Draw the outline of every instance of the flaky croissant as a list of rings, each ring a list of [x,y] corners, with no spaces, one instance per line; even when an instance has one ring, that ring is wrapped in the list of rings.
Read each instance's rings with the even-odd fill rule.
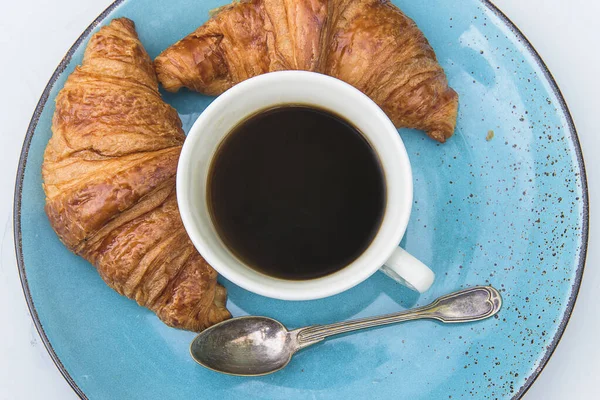
[[[52,226],[66,246],[95,265],[100,275],[109,286],[153,311],[168,325],[197,332],[230,316],[225,306],[226,290],[216,282],[217,274],[198,253],[187,236],[178,212],[175,191],[175,173],[184,135],[177,112],[162,101],[151,61],[138,38],[132,21],[120,17],[104,27],[91,38],[84,55],[83,65],[71,74],[57,97],[52,129],[53,133],[45,152],[42,171],[46,196],[46,211]]]
[[[370,96],[386,113],[397,127],[406,127],[424,130],[431,137],[443,143],[453,134],[457,119],[458,95],[448,85],[445,74],[428,42],[415,23],[387,0],[245,0],[220,8],[211,19],[191,34],[168,48],[156,58],[155,65],[159,81],[169,91],[176,91],[183,87],[214,96],[246,79],[263,73],[281,70],[303,70],[319,72],[344,80]]]

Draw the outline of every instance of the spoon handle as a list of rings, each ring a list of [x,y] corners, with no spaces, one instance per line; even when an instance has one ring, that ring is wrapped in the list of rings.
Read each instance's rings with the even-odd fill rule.
[[[491,286],[479,286],[455,292],[439,298],[432,303],[426,306],[383,316],[366,318],[326,325],[316,325],[303,328],[297,331],[298,343],[302,348],[330,336],[362,329],[418,319],[434,319],[446,323],[459,323],[476,321],[488,318],[496,314],[501,309],[502,301],[500,293]]]

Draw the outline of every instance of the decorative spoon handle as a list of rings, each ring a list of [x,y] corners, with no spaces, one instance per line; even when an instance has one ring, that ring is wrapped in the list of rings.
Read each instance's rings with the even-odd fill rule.
[[[330,336],[372,327],[419,319],[434,319],[446,323],[459,323],[476,321],[488,318],[496,314],[502,306],[502,299],[500,293],[491,286],[480,286],[462,290],[439,298],[429,305],[411,310],[377,317],[372,317],[326,325],[316,325],[303,328],[297,331],[297,340],[301,348],[322,340]]]

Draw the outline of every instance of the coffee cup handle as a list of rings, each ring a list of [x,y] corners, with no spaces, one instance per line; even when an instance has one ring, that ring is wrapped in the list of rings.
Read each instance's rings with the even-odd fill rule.
[[[428,290],[431,286],[435,278],[434,272],[424,264],[416,258],[400,247],[397,247],[381,269],[386,275],[403,285],[422,293]]]

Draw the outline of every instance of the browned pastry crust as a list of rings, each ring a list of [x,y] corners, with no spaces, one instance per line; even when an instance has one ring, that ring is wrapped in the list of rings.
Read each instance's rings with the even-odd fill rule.
[[[66,246],[95,265],[100,275],[110,287],[153,311],[167,324],[179,328],[198,331],[230,317],[225,305],[227,291],[216,282],[217,274],[197,252],[185,232],[178,210],[175,193],[175,175],[184,135],[177,112],[161,99],[151,61],[138,38],[132,21],[120,17],[104,27],[90,39],[82,65],[71,74],[57,97],[52,129],[53,134],[45,151],[42,171],[46,196],[46,211],[52,226]]]
[[[206,94],[215,95],[246,79],[263,73],[281,70],[306,70],[324,73],[348,82],[370,96],[387,114],[397,127],[406,127],[424,130],[430,137],[443,142],[453,134],[457,118],[458,96],[448,85],[445,74],[428,42],[415,23],[387,0],[244,0],[219,9],[211,19],[188,36],[168,48],[156,58],[155,65],[159,80],[166,90],[174,92],[184,87]]]

